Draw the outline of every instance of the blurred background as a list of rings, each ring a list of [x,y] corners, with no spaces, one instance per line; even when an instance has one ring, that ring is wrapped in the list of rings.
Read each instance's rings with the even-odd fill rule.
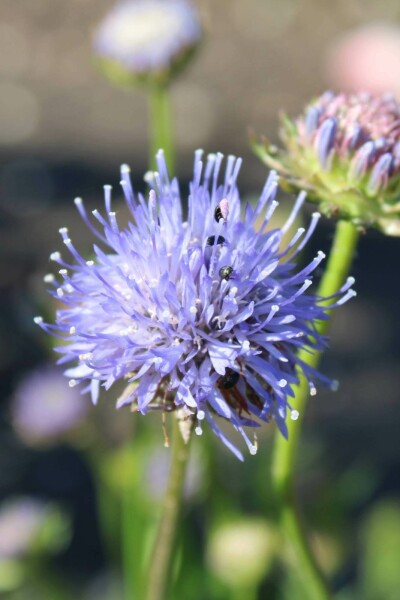
[[[164,486],[168,459],[158,418],[148,417],[146,430],[138,417],[114,412],[114,394],[101,398],[100,407],[93,410],[87,397],[74,398],[66,383],[50,365],[54,363],[50,342],[33,322],[34,315],[55,313],[42,279],[50,269],[48,255],[61,247],[57,228],[68,225],[80,247],[90,249],[90,240],[71,200],[82,195],[90,208],[102,206],[102,184],[113,183],[118,204],[119,165],[126,161],[140,190],[148,156],[147,104],[143,90],[113,87],[93,66],[91,38],[94,27],[113,4],[104,0],[0,0],[0,363],[1,385],[0,442],[0,598],[68,598],[59,581],[69,581],[70,591],[85,599],[120,598],[121,559],[117,531],[132,515],[121,526],[122,498],[131,485],[131,471],[142,486],[134,508],[141,523],[151,522]],[[323,372],[341,381],[337,394],[322,390],[311,400],[299,459],[298,488],[306,521],[310,524],[319,559],[341,599],[396,600],[400,586],[400,479],[400,397],[399,241],[370,231],[361,241],[354,267],[358,297],[335,314],[331,347],[324,360]],[[190,177],[194,150],[199,147],[245,157],[239,183],[243,197],[259,193],[266,171],[250,151],[247,139],[249,127],[277,141],[279,111],[297,115],[308,100],[325,89],[391,91],[400,99],[400,5],[398,0],[196,0],[206,37],[193,63],[171,87],[177,147],[177,173],[184,187]],[[188,486],[181,568],[175,598],[193,600],[234,598],[230,590],[236,586],[260,588],[260,597],[302,600],[297,582],[280,562],[268,476],[272,431],[263,431],[258,455],[241,464],[210,438],[196,439]],[[323,221],[309,251],[328,250],[332,234],[331,224]],[[211,490],[213,501],[203,505]],[[261,568],[251,570],[259,557]]]

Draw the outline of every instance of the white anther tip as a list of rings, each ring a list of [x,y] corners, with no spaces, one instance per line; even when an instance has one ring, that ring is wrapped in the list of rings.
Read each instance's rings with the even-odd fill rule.
[[[296,410],[292,410],[290,415],[291,419],[292,420],[294,421],[298,419],[299,417],[299,412]]]
[[[39,324],[38,325],[43,323],[43,318],[40,316],[35,316],[33,320],[35,324]]]
[[[128,164],[124,163],[123,165],[122,163],[120,169],[121,173],[130,173],[131,170]]]
[[[146,183],[152,183],[154,179],[154,173],[151,171],[147,171],[144,175],[144,177],[143,178]]]
[[[205,412],[203,410],[199,410],[197,413],[197,416],[198,420],[203,420],[205,417]]]
[[[74,202],[76,206],[81,205],[82,205],[83,201],[81,197],[76,197],[74,200]]]

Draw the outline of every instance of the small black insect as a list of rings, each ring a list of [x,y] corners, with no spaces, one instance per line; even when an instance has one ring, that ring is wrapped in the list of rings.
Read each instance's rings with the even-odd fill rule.
[[[219,276],[223,279],[227,281],[230,279],[233,272],[233,268],[230,266],[224,266],[220,268],[219,272]]]
[[[240,376],[239,373],[228,368],[225,373],[225,374],[222,378],[221,384],[224,389],[228,389],[232,388],[236,385],[238,381]]]
[[[209,246],[213,246],[215,243],[215,237],[217,237],[213,235],[207,238],[207,245]],[[226,241],[224,237],[219,235],[217,238],[216,243],[219,245],[221,245],[225,243],[225,241]]]
[[[226,220],[228,216],[229,212],[229,204],[227,199],[222,199],[220,203],[217,206],[214,212],[214,217],[217,222],[218,222],[222,219]]]

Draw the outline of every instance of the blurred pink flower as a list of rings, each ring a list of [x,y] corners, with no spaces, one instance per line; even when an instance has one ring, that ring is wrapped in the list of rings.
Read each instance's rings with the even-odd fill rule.
[[[351,30],[337,39],[329,49],[326,57],[325,72],[329,86],[348,92],[367,91],[376,94],[381,94],[389,92],[400,98],[400,27],[388,24],[375,23]]]

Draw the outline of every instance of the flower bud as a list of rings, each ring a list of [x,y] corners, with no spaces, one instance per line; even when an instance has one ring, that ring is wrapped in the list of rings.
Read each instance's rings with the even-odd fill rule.
[[[122,0],[106,16],[94,34],[94,49],[100,68],[107,77],[117,83],[127,84],[132,83],[167,84],[175,74],[184,67],[201,40],[202,33],[197,14],[193,6],[186,0]]]
[[[349,94],[327,92],[309,104],[301,116],[293,120],[284,117],[281,132],[284,147],[281,151],[267,143],[255,144],[255,150],[265,163],[280,172],[289,188],[293,190],[307,189],[309,199],[319,203],[321,212],[328,216],[338,216],[352,221],[356,226],[377,228],[387,235],[400,235],[400,104],[390,95],[374,96],[367,93]]]

